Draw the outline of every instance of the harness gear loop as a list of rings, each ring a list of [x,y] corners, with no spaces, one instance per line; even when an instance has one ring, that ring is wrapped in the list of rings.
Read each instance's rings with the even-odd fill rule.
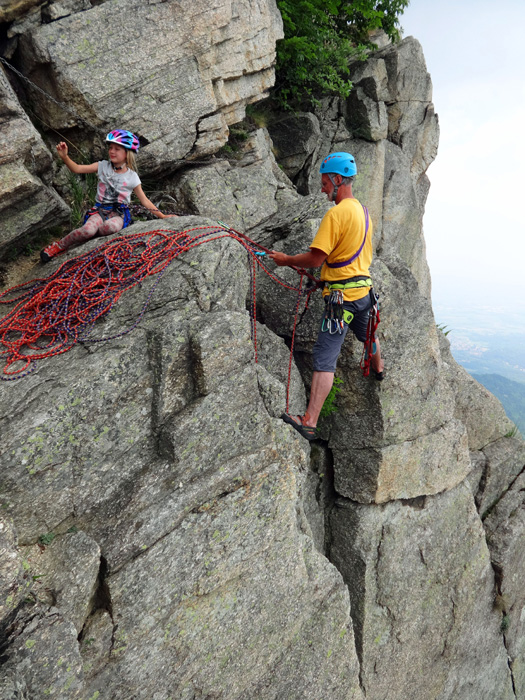
[[[343,319],[343,306],[344,298],[342,290],[333,290],[325,301],[325,310],[321,328],[322,332],[328,332],[331,334],[342,333],[344,328]]]

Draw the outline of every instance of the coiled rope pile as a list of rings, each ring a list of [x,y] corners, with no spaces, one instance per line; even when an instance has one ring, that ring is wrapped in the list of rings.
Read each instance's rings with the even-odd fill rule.
[[[305,297],[304,312],[307,308],[310,296],[317,286],[317,280],[305,270],[295,268],[301,277],[296,287],[281,280],[262,263],[260,253],[268,250],[237,231],[222,225],[218,227],[203,226],[178,232],[162,230],[120,236],[104,242],[94,250],[67,261],[54,273],[48,277],[31,281],[9,289],[0,294],[0,305],[15,305],[0,321],[0,354],[5,362],[0,378],[5,381],[13,381],[26,376],[35,370],[38,361],[67,352],[78,343],[99,343],[115,339],[132,331],[141,320],[168,266],[181,254],[205,243],[224,238],[230,238],[242,245],[249,255],[251,283],[250,305],[251,327],[257,363],[256,310],[256,274],[258,267],[278,284],[297,293],[288,375],[287,410],[295,333],[301,301]],[[157,276],[135,322],[128,328],[115,335],[97,338],[92,335],[97,321],[108,314],[123,294],[150,276]],[[305,276],[313,283],[303,289]]]

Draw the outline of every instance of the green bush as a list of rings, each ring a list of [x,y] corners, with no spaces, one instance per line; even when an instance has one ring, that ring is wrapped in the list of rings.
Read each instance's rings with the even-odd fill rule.
[[[304,103],[315,104],[322,95],[332,94],[344,97],[349,95],[352,85],[349,75],[348,62],[352,60],[365,58],[367,49],[373,46],[369,39],[369,31],[381,28],[394,40],[398,38],[398,18],[408,4],[408,0],[276,0],[282,16],[285,37],[277,43],[276,83],[272,96],[281,108],[295,108]]]
[[[333,382],[333,385],[326,399],[320,412],[320,417],[327,417],[336,412],[337,412],[337,408],[335,402],[337,395],[341,390],[341,386],[344,381],[336,377]]]

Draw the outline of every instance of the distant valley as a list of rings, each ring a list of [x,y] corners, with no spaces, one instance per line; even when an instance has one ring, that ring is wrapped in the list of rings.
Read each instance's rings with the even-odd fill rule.
[[[522,295],[509,294],[507,300],[497,296],[496,301],[486,301],[481,293],[458,295],[457,290],[448,293],[441,290],[435,296],[433,306],[437,324],[447,335],[454,359],[500,400],[508,416],[517,426],[525,437],[525,302]],[[461,297],[462,303],[457,302]]]

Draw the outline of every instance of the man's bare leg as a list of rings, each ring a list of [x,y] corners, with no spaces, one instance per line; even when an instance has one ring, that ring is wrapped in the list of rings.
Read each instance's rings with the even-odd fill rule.
[[[309,427],[316,427],[320,412],[325,401],[332,387],[334,379],[334,372],[323,372],[313,371],[312,382],[308,407],[305,416],[306,420],[298,421]],[[295,420],[299,416],[292,416]]]
[[[378,373],[383,372],[384,368],[384,361],[382,360],[379,340],[376,338],[375,342],[376,346],[376,352],[372,355],[371,360],[371,365],[373,370]]]

